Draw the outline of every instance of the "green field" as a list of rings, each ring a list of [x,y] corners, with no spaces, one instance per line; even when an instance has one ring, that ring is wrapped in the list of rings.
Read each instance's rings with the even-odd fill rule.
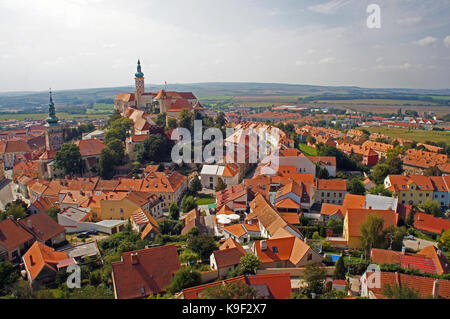
[[[214,204],[216,201],[214,196],[210,195],[201,194],[197,200],[196,201],[197,205],[205,205]]]
[[[361,104],[366,105],[436,105],[436,103],[432,102],[413,100],[404,100],[398,99],[400,100],[390,99],[356,99],[352,100],[323,100],[317,101],[317,103],[336,104],[357,105]]]
[[[303,154],[307,156],[317,156],[317,151],[316,149],[305,144],[299,143],[298,147]]]
[[[29,119],[33,120],[40,119],[44,119],[48,117],[48,113],[31,113],[27,114],[0,114],[0,120],[11,120],[9,119],[25,120]],[[107,114],[70,114],[62,112],[57,112],[56,116],[60,119],[74,120],[75,119],[92,119],[107,118],[109,113]]]
[[[440,131],[433,131],[402,128],[386,127],[375,127],[363,128],[372,133],[377,133],[386,135],[393,138],[402,138],[411,140],[422,143],[426,141],[439,142],[443,142],[450,143],[450,132]]]

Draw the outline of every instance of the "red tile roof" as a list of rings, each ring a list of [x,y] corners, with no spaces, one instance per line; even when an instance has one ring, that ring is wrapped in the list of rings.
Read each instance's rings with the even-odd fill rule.
[[[24,219],[20,220],[20,224],[27,230],[33,234],[39,240],[44,242],[60,234],[65,232],[65,229],[45,213],[39,212],[39,213],[31,215]]]
[[[34,238],[32,235],[21,227],[20,227],[18,223],[8,218],[0,222],[0,246],[4,247],[8,250],[14,249],[29,241],[33,240]]]
[[[91,156],[99,156],[102,150],[106,147],[105,143],[100,140],[96,138],[92,138],[94,139],[76,141],[75,144],[79,147],[80,151],[82,157]]]
[[[415,213],[414,218],[414,226],[415,228],[434,233],[436,233],[441,234],[442,230],[446,231],[446,230],[450,229],[450,220],[441,218],[438,218],[428,214],[420,213]]]
[[[274,299],[289,299],[291,294],[291,286],[290,277],[289,273],[283,273],[281,274],[257,275],[246,275],[224,280],[190,288],[184,289],[183,291],[184,299],[201,299],[201,292],[207,288],[234,282],[241,281],[249,285],[266,285],[270,293],[270,297]]]
[[[152,294],[165,292],[165,288],[170,282],[174,275],[180,268],[180,264],[177,250],[175,245],[167,245],[165,246],[156,247],[135,251],[127,252],[122,254],[122,260],[119,262],[112,263],[112,272],[114,288],[116,295],[118,299],[127,299],[147,297]]]
[[[57,264],[64,260],[68,259],[67,253],[63,252],[57,252],[52,248],[45,245],[37,241],[36,241],[24,255],[23,260],[25,264],[32,281],[40,274],[44,267],[46,267],[56,273],[57,271]]]

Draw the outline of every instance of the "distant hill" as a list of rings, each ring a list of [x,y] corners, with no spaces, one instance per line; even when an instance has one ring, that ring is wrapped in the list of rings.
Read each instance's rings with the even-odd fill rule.
[[[421,89],[380,89],[364,88],[353,86],[323,86],[292,84],[272,83],[209,82],[203,83],[169,84],[168,90],[183,91],[192,91],[198,98],[221,97],[258,96],[298,96],[300,101],[306,103],[319,99],[344,99],[371,98],[389,98],[412,99],[436,100],[445,105],[450,99],[450,89],[435,90]],[[63,108],[71,106],[81,106],[113,98],[120,92],[133,92],[134,86],[126,86],[122,87],[98,88],[54,91],[54,99],[57,107]],[[45,108],[48,103],[48,91],[32,92],[0,92],[0,111],[4,112],[13,110],[22,111],[34,111]],[[165,86],[151,84],[145,87],[147,91],[158,91]]]

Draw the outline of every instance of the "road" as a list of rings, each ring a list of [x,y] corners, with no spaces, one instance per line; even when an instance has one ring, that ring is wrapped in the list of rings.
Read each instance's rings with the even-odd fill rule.
[[[435,242],[430,241],[418,238],[415,238],[415,240],[406,240],[406,238],[403,242],[404,246],[407,248],[415,250],[420,250],[426,247],[431,246],[436,246],[437,248],[437,243]]]

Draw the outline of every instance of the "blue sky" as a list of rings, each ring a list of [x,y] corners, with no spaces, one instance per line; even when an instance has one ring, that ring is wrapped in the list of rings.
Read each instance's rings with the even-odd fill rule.
[[[323,85],[352,85],[369,87],[450,88],[450,0],[417,1],[413,0],[324,0],[310,1],[288,0],[240,0],[164,0],[136,1],[100,0],[0,0],[0,72],[4,75],[0,79],[0,91],[63,89],[132,85],[137,57],[141,60],[147,83],[236,82],[272,82]],[[381,29],[369,29],[366,24],[367,15],[366,8],[373,2],[381,7]]]

